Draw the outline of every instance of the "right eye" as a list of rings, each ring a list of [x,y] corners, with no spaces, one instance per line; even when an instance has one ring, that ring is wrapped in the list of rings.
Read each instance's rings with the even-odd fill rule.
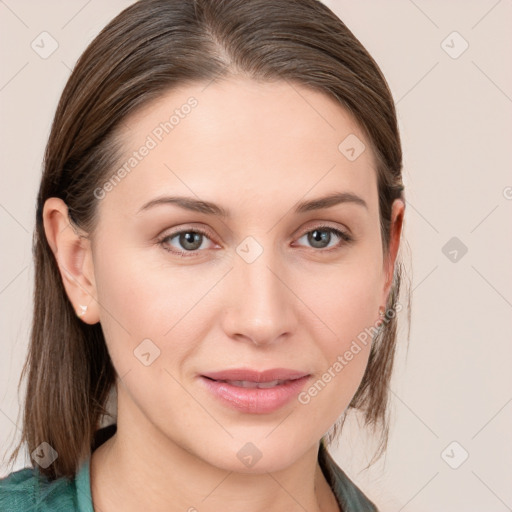
[[[210,240],[209,235],[206,231],[196,228],[192,229],[188,229],[177,231],[173,233],[164,235],[156,242],[159,244],[167,251],[175,254],[180,257],[192,257],[197,256],[193,253],[201,252],[199,250],[204,244],[205,239]],[[181,246],[174,249],[171,247],[176,247],[171,244],[174,239],[179,246]]]

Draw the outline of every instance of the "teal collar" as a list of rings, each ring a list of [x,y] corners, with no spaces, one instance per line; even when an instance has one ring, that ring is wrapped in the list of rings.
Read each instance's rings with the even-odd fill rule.
[[[94,512],[90,482],[90,456],[80,467],[76,475],[75,482],[77,494],[77,498],[78,510],[81,512]]]

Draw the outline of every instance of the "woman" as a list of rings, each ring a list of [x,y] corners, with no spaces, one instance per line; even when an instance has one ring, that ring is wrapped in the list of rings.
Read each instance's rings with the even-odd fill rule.
[[[35,240],[35,306],[30,349],[25,368],[27,392],[22,439],[11,461],[25,442],[35,466],[12,473],[0,483],[1,510],[190,511],[365,511],[377,509],[327,454],[326,445],[338,434],[348,409],[360,410],[368,426],[382,429],[381,452],[387,439],[386,409],[395,342],[401,267],[398,257],[405,208],[400,142],[392,96],[378,66],[344,24],[317,0],[140,0],[118,15],[95,39],[80,58],[62,94],[48,142],[38,200]],[[117,399],[116,424],[104,427],[110,390]]]

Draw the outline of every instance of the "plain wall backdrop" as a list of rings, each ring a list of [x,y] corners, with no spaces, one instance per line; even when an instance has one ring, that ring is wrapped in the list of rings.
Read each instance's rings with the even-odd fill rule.
[[[391,435],[387,454],[368,470],[363,470],[373,454],[372,440],[360,428],[355,417],[348,421],[340,443],[330,449],[342,468],[383,511],[500,512],[512,509],[512,268],[512,66],[511,0],[445,1],[408,0],[372,1],[325,0],[372,54],[386,76],[397,105],[404,153],[404,176],[407,202],[403,255],[412,281],[412,320],[408,353],[406,349],[407,325],[402,321],[394,378],[392,382]],[[1,246],[0,305],[2,332],[0,345],[0,475],[6,475],[6,454],[19,434],[17,386],[28,343],[32,306],[33,275],[31,243],[42,158],[57,102],[74,63],[93,37],[131,1],[67,0],[0,0],[0,30],[2,61],[0,73],[1,142],[0,221]],[[28,465],[28,459],[19,459],[18,468]]]

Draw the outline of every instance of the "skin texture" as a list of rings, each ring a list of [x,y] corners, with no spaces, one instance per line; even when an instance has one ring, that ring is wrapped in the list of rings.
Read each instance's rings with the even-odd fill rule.
[[[194,84],[168,93],[125,120],[120,133],[125,150],[120,166],[145,143],[155,128],[193,95],[198,104],[159,142],[142,160],[99,201],[97,230],[83,239],[69,225],[66,206],[59,198],[48,199],[43,213],[47,238],[55,254],[70,301],[78,312],[80,303],[89,306],[82,320],[93,325],[100,320],[118,379],[118,433],[92,454],[91,476],[94,505],[101,511],[170,510],[226,511],[339,510],[317,463],[319,441],[349,404],[364,375],[370,348],[369,343],[306,405],[294,399],[276,412],[265,414],[244,413],[224,405],[204,388],[198,374],[243,366],[259,370],[278,367],[307,371],[313,384],[348,348],[362,330],[378,324],[378,308],[386,303],[400,237],[404,204],[395,200],[389,259],[382,252],[375,164],[369,141],[346,110],[326,95],[283,81],[265,84],[239,77],[209,84]],[[138,212],[147,201],[167,195],[183,195],[217,203],[233,213],[229,219],[187,211],[175,205],[162,205]],[[323,197],[334,192],[350,192],[363,198],[368,208],[349,202],[325,209],[296,214],[291,210],[300,201]],[[159,243],[162,237],[203,228],[209,233],[198,242],[192,256],[181,257],[164,249],[187,252],[178,235]],[[351,162],[337,148],[349,134],[355,134],[367,148]],[[133,353],[144,339],[151,339],[161,354],[147,367]],[[307,235],[323,224],[351,233],[355,241],[347,243],[327,230],[323,245]],[[264,251],[251,264],[241,258],[236,249],[250,235]],[[250,468],[241,463],[236,453],[249,441],[261,451],[261,459]]]

